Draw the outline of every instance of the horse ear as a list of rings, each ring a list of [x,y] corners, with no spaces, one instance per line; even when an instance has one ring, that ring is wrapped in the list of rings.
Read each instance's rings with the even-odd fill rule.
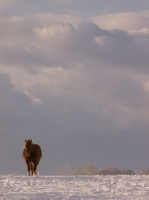
[[[32,142],[32,138],[30,141]]]
[[[25,142],[26,144],[26,140],[25,138]]]

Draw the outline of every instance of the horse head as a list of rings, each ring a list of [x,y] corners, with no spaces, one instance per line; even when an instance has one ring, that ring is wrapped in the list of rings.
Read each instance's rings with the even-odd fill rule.
[[[26,152],[26,156],[29,157],[31,153],[32,145],[33,145],[32,140],[25,140]]]

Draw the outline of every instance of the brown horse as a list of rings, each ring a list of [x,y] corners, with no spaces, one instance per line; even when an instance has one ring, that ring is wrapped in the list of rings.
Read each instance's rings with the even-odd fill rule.
[[[31,175],[37,175],[37,171],[36,173],[37,167],[42,156],[42,152],[40,146],[36,144],[34,144],[33,145],[32,140],[25,140],[25,147],[23,151],[22,155],[25,161],[27,166],[28,173],[29,177]]]

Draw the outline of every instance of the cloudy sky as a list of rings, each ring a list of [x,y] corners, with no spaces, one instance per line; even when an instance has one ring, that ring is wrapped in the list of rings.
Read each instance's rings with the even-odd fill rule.
[[[122,169],[128,168],[137,172],[141,169],[149,167],[149,1],[143,0],[58,0],[0,0],[0,174],[26,174],[26,167],[22,155],[25,139],[31,139],[42,147],[43,156],[38,169],[41,175],[55,174],[65,162],[70,163],[73,168],[78,167],[90,162],[96,165],[101,169],[108,167],[116,167]]]

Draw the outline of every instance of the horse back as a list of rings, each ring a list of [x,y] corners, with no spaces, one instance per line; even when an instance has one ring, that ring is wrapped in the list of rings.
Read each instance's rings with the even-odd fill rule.
[[[42,156],[42,152],[40,146],[37,144],[33,144],[32,147],[32,151],[34,155],[36,155],[37,158],[38,156],[39,160]]]
[[[37,144],[33,144],[33,148],[35,149],[37,153],[40,157],[41,159],[42,155],[42,152],[40,146]]]

